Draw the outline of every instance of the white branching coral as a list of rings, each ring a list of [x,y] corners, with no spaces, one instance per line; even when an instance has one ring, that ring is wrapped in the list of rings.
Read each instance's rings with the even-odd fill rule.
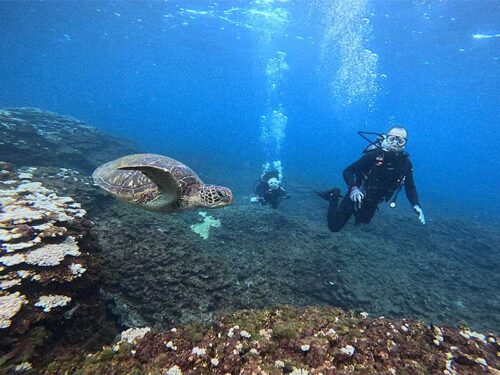
[[[61,295],[48,295],[44,296],[41,296],[39,300],[35,305],[36,306],[42,308],[44,312],[50,312],[53,308],[66,306],[71,300],[71,298],[67,296]]]
[[[9,242],[15,239],[22,238],[27,236],[31,234],[31,228],[26,226],[20,225],[22,226],[6,229],[0,229],[0,241],[6,243],[4,242]],[[3,200],[0,194],[0,202],[2,202],[3,204],[4,198]],[[1,194],[1,189],[0,192]]]
[[[130,328],[126,330],[121,333],[121,339],[113,346],[113,350],[117,353],[120,349],[121,344],[126,343],[132,344],[136,344],[137,340],[143,338],[145,334],[151,331],[151,328],[147,327],[143,327],[145,328]]]
[[[19,278],[11,278],[8,276],[2,276],[4,277],[0,277],[0,290],[5,290],[21,284],[21,279]]]
[[[176,365],[172,367],[168,369],[168,371],[164,374],[169,375],[182,375],[182,370]]]
[[[11,325],[11,320],[20,310],[23,304],[25,304],[28,302],[25,296],[20,294],[19,292],[14,293],[0,296],[0,329],[6,328]]]
[[[25,242],[15,243],[12,244],[8,243],[1,245],[3,250],[4,250],[8,253],[10,253],[28,248],[33,247],[40,243],[41,241],[40,237],[36,237],[32,240],[26,241]]]
[[[75,298],[74,291],[67,295],[51,292],[49,283],[54,282],[62,284],[82,276],[86,271],[85,262],[69,261],[69,259],[82,256],[76,238],[80,241],[85,240],[75,223],[81,220],[85,212],[72,198],[59,196],[39,183],[30,181],[36,169],[23,169],[24,175],[19,174],[15,180],[9,171],[8,178],[0,181],[0,328],[13,330],[18,322],[12,318],[22,311],[22,305],[29,304],[36,307],[39,315],[44,315],[56,309],[55,314],[65,310],[56,308],[66,306]],[[41,288],[27,287],[33,283],[38,283]],[[21,287],[24,295],[14,291]],[[26,320],[39,319],[34,316]],[[22,177],[23,181],[18,180]]]
[[[206,353],[206,349],[204,348],[194,347],[192,350],[192,354],[199,356],[204,356]]]
[[[42,193],[42,194],[46,193],[50,193],[50,190],[44,188],[40,182],[27,182],[29,183],[24,183],[19,185],[16,189],[17,192],[23,192],[38,193]]]
[[[79,277],[87,270],[81,264],[77,263],[74,263],[70,265],[70,269],[73,274],[75,277]]]
[[[251,334],[247,331],[243,330],[240,332],[240,336],[244,338],[248,338],[247,339],[251,338]]]
[[[72,256],[78,256],[81,254],[79,250],[78,246],[74,238],[70,236],[65,239],[62,243],[58,244],[48,244],[40,248],[27,253],[25,262],[28,264],[40,266],[54,266],[60,264],[61,262],[67,255]]]
[[[234,335],[236,330],[238,330],[241,328],[237,325],[236,325],[232,327],[231,327],[228,332],[228,337],[232,338]]]
[[[0,263],[8,267],[17,265],[24,262],[25,260],[25,255],[23,254],[14,254],[12,255],[8,255],[1,257],[0,258]]]
[[[33,209],[29,207],[25,207],[18,205],[14,205],[10,204],[3,207],[3,211],[0,215],[0,225],[5,224],[11,224],[13,225],[27,223],[42,220],[44,216],[43,212]]]
[[[50,223],[45,223],[41,225],[35,226],[33,226],[33,230],[34,229],[38,232],[38,236],[42,238],[51,238],[64,236],[67,231],[66,227],[57,226],[52,223],[48,222]]]
[[[121,341],[123,342],[127,342],[132,344],[136,343],[137,340],[143,337],[147,333],[152,329],[148,327],[143,327],[145,328],[131,328],[121,333]]]
[[[74,219],[83,217],[86,212],[69,197],[59,197],[52,191],[43,187],[41,183],[37,182],[24,183],[14,187],[17,181],[13,180],[12,186],[7,185],[8,188],[0,191],[0,201],[2,204],[2,210],[0,213],[0,228],[8,229],[16,225],[20,224],[37,222],[46,219],[51,221],[66,222]]]

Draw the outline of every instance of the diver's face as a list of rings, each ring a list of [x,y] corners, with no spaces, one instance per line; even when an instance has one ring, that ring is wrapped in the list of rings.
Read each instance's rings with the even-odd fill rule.
[[[382,148],[386,151],[393,152],[399,152],[403,150],[407,142],[406,138],[401,136],[389,134],[385,135],[384,134],[384,139],[383,139],[381,144]]]
[[[268,184],[269,188],[274,190],[278,188],[279,186],[279,180],[275,178],[270,178],[268,182]]]

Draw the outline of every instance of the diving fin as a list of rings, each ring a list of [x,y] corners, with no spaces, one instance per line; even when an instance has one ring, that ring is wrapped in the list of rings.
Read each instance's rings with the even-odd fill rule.
[[[117,168],[123,170],[132,170],[139,171],[149,178],[152,182],[156,184],[161,192],[162,200],[164,200],[166,204],[172,203],[180,199],[181,195],[180,187],[177,181],[171,173],[163,169],[148,165],[141,165],[137,166],[127,166]]]

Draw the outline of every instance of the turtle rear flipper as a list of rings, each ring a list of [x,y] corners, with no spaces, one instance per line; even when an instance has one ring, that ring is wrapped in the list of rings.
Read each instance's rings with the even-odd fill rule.
[[[181,190],[179,185],[175,177],[169,172],[157,167],[153,166],[124,166],[117,169],[124,170],[134,170],[139,171],[149,178],[152,182],[156,184],[160,190],[162,203],[166,205],[175,202],[179,200],[181,196]]]

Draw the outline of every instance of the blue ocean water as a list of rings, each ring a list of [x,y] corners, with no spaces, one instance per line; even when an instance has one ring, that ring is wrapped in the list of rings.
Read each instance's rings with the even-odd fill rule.
[[[135,140],[143,150],[172,156],[232,187],[238,193],[248,195],[264,161],[281,159],[288,181],[299,181],[318,188],[342,184],[341,171],[359,156],[366,143],[355,133],[359,130],[383,132],[394,124],[405,124],[410,135],[407,149],[413,159],[417,186],[424,208],[494,220],[500,209],[500,181],[496,172],[500,167],[498,127],[499,110],[500,2],[394,1],[313,1],[258,0],[252,1],[170,1],[138,2],[91,1],[65,2],[43,1],[34,2],[0,1],[0,106],[33,106],[77,117],[108,132]]]

